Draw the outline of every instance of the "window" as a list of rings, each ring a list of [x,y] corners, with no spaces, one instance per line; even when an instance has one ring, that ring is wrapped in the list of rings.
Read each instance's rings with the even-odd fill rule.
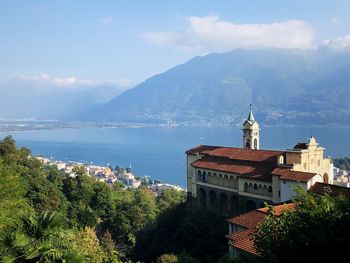
[[[307,163],[305,161],[304,166],[305,171],[307,168]]]
[[[281,196],[281,192],[279,190],[278,194],[279,198]]]
[[[283,180],[283,184],[286,184],[286,182],[287,181]]]
[[[272,186],[269,186],[268,188],[268,192],[270,192],[271,194],[272,190]]]
[[[257,139],[255,137],[254,142],[254,149],[257,149],[258,148],[257,143]]]
[[[257,190],[257,184],[254,184],[254,190]]]

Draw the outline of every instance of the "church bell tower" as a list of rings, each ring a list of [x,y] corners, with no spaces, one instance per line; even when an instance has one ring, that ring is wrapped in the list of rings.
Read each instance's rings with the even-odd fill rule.
[[[250,103],[250,111],[247,119],[243,124],[243,129],[242,127],[243,133],[243,148],[252,149],[259,149],[259,125],[257,121],[255,121],[255,120],[252,109],[252,105]]]

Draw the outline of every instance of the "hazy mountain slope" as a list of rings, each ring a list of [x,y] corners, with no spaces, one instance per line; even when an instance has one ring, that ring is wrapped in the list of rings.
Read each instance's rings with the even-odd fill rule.
[[[9,118],[23,119],[27,119],[31,118],[36,119],[59,119],[73,114],[98,103],[103,103],[107,102],[112,98],[120,94],[120,93],[125,90],[117,87],[109,87],[105,86],[97,87],[62,87],[52,86],[45,84],[35,83],[28,81],[23,81],[14,79],[0,84],[0,118],[11,119]]]
[[[202,57],[197,57],[185,64],[177,66],[162,74],[154,76],[132,89],[127,91],[110,102],[102,109],[99,115],[103,120],[127,120],[131,121],[149,119],[157,120],[164,119],[186,120],[218,115],[223,116],[229,115],[235,118],[246,112],[249,103],[253,102],[256,107],[263,108],[277,101],[282,101],[302,93],[305,85],[311,83],[317,79],[321,73],[318,68],[317,57],[313,51],[306,52],[293,50],[238,50],[221,54],[212,54]]]
[[[134,88],[123,93],[96,111],[96,115],[90,114],[91,118],[102,120],[135,121],[153,121],[215,119],[223,119],[227,121],[238,121],[246,113],[249,103],[253,103],[258,113],[267,118],[271,112],[299,107],[303,109],[309,108],[310,96],[306,99],[304,94],[312,94],[313,99],[325,99],[319,87],[320,83],[325,85],[325,76],[332,85],[332,77],[350,84],[350,80],[342,77],[347,73],[346,63],[350,61],[348,53],[344,54],[322,50],[236,50],[221,54],[212,54],[202,57],[197,57],[182,65],[177,66],[161,74],[152,77]],[[335,102],[330,98],[330,106]]]

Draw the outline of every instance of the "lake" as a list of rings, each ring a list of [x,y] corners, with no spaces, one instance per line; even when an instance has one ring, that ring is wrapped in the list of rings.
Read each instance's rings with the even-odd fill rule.
[[[40,130],[0,133],[0,139],[11,133],[19,146],[25,146],[31,149],[34,155],[41,155],[58,160],[90,162],[101,165],[119,165],[127,167],[131,161],[133,173],[138,176],[150,175],[152,179],[156,179],[186,187],[186,161],[185,150],[201,144],[241,147],[242,141],[242,131],[237,127],[204,127],[200,128],[190,127],[143,127],[141,128],[95,128]],[[322,147],[326,147],[326,155],[333,157],[350,156],[350,128],[300,128],[262,127],[260,137],[261,149],[269,149],[282,150],[293,147],[298,142],[305,142],[313,134]]]

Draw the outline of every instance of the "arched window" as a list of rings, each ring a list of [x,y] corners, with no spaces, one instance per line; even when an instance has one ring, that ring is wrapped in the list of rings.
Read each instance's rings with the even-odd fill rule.
[[[284,164],[284,158],[282,154],[279,158],[279,164]]]
[[[323,182],[328,184],[329,180],[329,177],[327,173],[326,172],[323,176]]]
[[[202,174],[200,170],[198,170],[197,175],[197,179],[198,181],[202,181]]]
[[[269,186],[268,188],[268,192],[271,193],[272,193],[272,186]]]
[[[257,190],[257,184],[254,184],[254,190]]]
[[[254,149],[257,149],[258,147],[257,139],[255,137],[254,142]]]

